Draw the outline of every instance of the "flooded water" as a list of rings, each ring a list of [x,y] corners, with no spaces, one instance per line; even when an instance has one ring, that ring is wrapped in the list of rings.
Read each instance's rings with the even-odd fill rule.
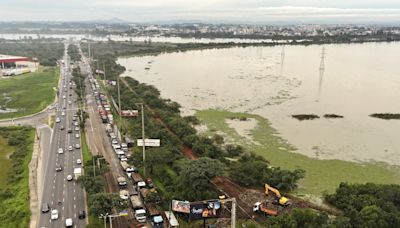
[[[400,43],[367,43],[369,44],[292,46],[234,48],[226,49],[195,51],[165,54],[157,56],[120,58],[118,62],[128,68],[124,75],[133,77],[139,81],[155,85],[161,92],[162,96],[179,102],[183,107],[183,114],[191,114],[196,110],[212,108],[227,109],[233,111],[254,113],[268,118],[283,138],[298,148],[298,153],[322,159],[339,159],[355,161],[381,161],[393,164],[400,164],[400,121],[375,119],[368,116],[373,113],[382,113],[387,112],[400,113]],[[306,121],[298,121],[290,116],[294,114],[316,114],[321,115],[332,114],[344,115],[343,119],[321,119]]]
[[[90,36],[87,34],[38,34],[28,33],[24,34],[10,33],[0,33],[0,39],[13,40],[18,40],[30,37],[33,39],[44,38],[70,39],[80,40],[85,39],[91,39],[97,41],[105,41],[109,40],[120,41],[136,41],[141,42],[149,39],[153,42],[183,43],[226,43],[230,42],[237,43],[259,43],[261,42],[270,43],[274,42],[279,43],[284,43],[291,42],[291,40],[282,40],[262,39],[249,39],[227,38],[217,38],[213,39],[207,38],[191,38],[173,37],[153,36],[155,37],[139,36],[118,35],[96,36]]]

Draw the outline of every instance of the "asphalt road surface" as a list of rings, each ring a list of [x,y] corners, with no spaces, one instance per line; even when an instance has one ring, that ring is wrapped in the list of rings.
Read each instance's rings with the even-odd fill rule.
[[[78,219],[78,211],[86,210],[86,205],[84,191],[80,185],[76,182],[75,177],[72,181],[67,181],[67,176],[71,174],[74,178],[73,172],[74,168],[82,167],[82,165],[76,163],[78,158],[82,161],[82,154],[81,149],[76,149],[75,146],[77,144],[81,145],[80,131],[74,128],[79,126],[74,125],[73,117],[76,113],[77,109],[77,105],[76,101],[77,97],[74,91],[75,87],[70,88],[71,71],[70,64],[70,59],[65,51],[64,64],[61,68],[61,75],[62,79],[60,83],[59,92],[59,98],[56,106],[56,118],[60,118],[60,123],[56,121],[51,139],[50,149],[43,152],[43,186],[40,206],[47,203],[50,207],[50,211],[46,213],[41,212],[38,227],[54,228],[65,227],[65,220],[70,217],[73,221],[73,227],[85,227],[86,223],[86,219]],[[52,209],[57,209],[59,216],[57,220],[52,220],[50,215]],[[62,171],[57,172],[55,167],[62,167]],[[63,153],[58,153],[59,148],[63,148]],[[73,147],[72,151],[67,150],[69,146]],[[72,133],[68,133],[68,128],[72,129]],[[80,137],[75,137],[77,133]],[[63,125],[63,130],[60,129]]]

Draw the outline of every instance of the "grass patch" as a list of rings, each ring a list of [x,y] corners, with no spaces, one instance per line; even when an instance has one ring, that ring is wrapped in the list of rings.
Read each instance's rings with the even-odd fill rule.
[[[11,166],[11,162],[8,158],[9,155],[14,152],[15,148],[12,147],[7,144],[7,140],[0,136],[0,181],[0,189],[3,189],[6,185],[6,184],[8,173],[7,171],[9,170]]]
[[[4,181],[5,185],[0,192],[0,219],[1,223],[0,227],[28,227],[31,215],[29,205],[29,170],[28,166],[31,159],[33,147],[34,130],[32,128],[22,127],[9,127],[0,129],[2,140],[6,139],[8,146],[12,145],[14,152],[11,156],[11,161],[12,165],[7,169],[0,165],[0,172],[4,172],[7,173],[6,181]]]
[[[376,164],[368,163],[362,164],[338,160],[320,160],[307,157],[307,156],[292,152],[295,148],[277,135],[278,132],[272,128],[268,120],[258,115],[239,113],[217,110],[197,111],[196,115],[202,122],[208,126],[208,131],[204,134],[214,135],[216,130],[223,132],[239,144],[243,146],[249,151],[253,151],[269,160],[273,166],[279,166],[283,168],[292,170],[300,168],[306,171],[305,178],[300,181],[300,186],[296,193],[300,195],[303,194],[309,194],[321,196],[323,192],[333,193],[341,182],[358,183],[363,183],[370,182],[382,184],[396,184],[400,183],[400,173],[398,169],[384,164]],[[235,129],[229,127],[225,120],[229,118],[236,118],[240,117],[255,118],[258,123],[257,127],[251,131],[253,140],[259,143],[259,145],[250,142],[238,134]]]
[[[92,155],[87,144],[86,138],[86,134],[84,133],[82,134],[81,135],[81,144],[82,152],[83,164],[86,164],[87,161],[92,161]]]
[[[49,104],[53,103],[56,94],[55,87],[57,87],[59,76],[59,67],[40,67],[36,72],[14,77],[0,80],[0,88],[1,94],[6,93],[12,100],[7,104],[7,108],[17,109],[18,111],[14,113],[6,113],[0,114],[0,119],[12,118],[19,117],[36,113],[46,108]],[[2,106],[5,103],[1,103]]]
[[[400,118],[400,114],[396,113],[374,113],[376,114],[372,114],[369,116],[376,118],[378,118],[388,120],[396,119],[399,120]]]

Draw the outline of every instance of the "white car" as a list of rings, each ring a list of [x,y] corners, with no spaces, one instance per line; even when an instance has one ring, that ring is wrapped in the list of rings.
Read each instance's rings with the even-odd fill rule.
[[[61,115],[64,116],[65,116],[65,112],[61,112]]]
[[[74,124],[75,126],[79,126],[79,125],[78,121],[75,121]]]
[[[79,127],[75,127],[75,131],[79,131],[80,130]]]
[[[57,220],[59,216],[58,214],[58,210],[57,209],[53,209],[52,211],[51,209],[51,220]]]
[[[58,148],[58,152],[59,154],[63,154],[63,148]]]
[[[80,149],[80,144],[75,144],[75,148],[78,149]]]
[[[122,156],[120,159],[121,163],[123,161],[128,161],[128,158],[126,156]]]
[[[72,151],[73,149],[72,145],[71,147],[70,145],[68,148],[69,151]]]
[[[79,138],[79,134],[75,134],[75,138]]]
[[[67,175],[67,181],[72,181],[73,178],[72,175]]]
[[[63,95],[63,99],[66,99],[66,97],[67,96]]]
[[[82,164],[81,159],[77,159],[76,163],[79,165],[81,165]]]
[[[61,122],[60,118],[57,117],[56,119],[56,123],[57,123]]]
[[[113,139],[112,142],[112,144],[118,144],[118,141],[115,139]]]
[[[66,218],[65,223],[66,227],[73,227],[73,222],[72,218]]]

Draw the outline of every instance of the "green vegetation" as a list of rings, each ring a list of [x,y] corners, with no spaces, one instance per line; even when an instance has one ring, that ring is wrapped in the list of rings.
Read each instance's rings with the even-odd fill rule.
[[[37,58],[39,62],[42,66],[57,66],[57,60],[61,58],[64,52],[64,44],[61,42],[56,40],[42,39],[29,40],[13,41],[2,41],[0,38],[0,53],[3,54],[21,56],[35,58]]]
[[[330,195],[325,196],[326,201],[344,211],[344,213],[349,219],[349,223],[353,227],[400,227],[400,185],[379,185],[370,183],[366,184],[353,184],[341,183],[335,193]]]
[[[371,114],[370,116],[375,118],[386,119],[384,120],[398,119],[396,120],[400,119],[400,114],[396,113],[397,114],[391,113],[374,113],[376,114]]]
[[[19,110],[14,113],[6,113],[0,114],[0,119],[13,118],[36,113],[42,110],[54,101],[56,91],[53,89],[57,87],[59,75],[59,69],[56,67],[41,67],[35,72],[20,76],[7,79],[2,79],[0,85],[1,94],[6,93],[11,99],[6,108],[17,109]]]
[[[81,145],[82,151],[83,163],[85,164],[87,162],[91,162],[92,160],[92,154],[90,153],[86,138],[86,134],[84,133],[85,134],[81,134]]]
[[[81,55],[78,48],[75,44],[70,44],[68,47],[67,51],[69,56],[70,56],[72,61],[77,62],[81,60]]]
[[[7,141],[8,147],[12,147],[11,151],[15,151],[10,155],[10,160],[11,166],[7,167],[1,166],[1,172],[7,174],[6,180],[2,180],[5,185],[0,190],[0,219],[1,223],[0,227],[28,227],[30,219],[29,196],[29,189],[28,185],[29,181],[29,170],[28,166],[31,159],[33,144],[34,130],[27,127],[9,127],[0,129],[0,141]],[[1,151],[4,148],[0,148]]]
[[[4,188],[6,186],[8,173],[7,174],[7,170],[9,170],[11,166],[11,160],[7,157],[9,157],[9,155],[13,153],[15,149],[12,147],[8,145],[7,140],[2,137],[0,137],[0,165],[1,169],[0,174],[0,189]]]
[[[328,118],[326,119],[333,118],[344,118],[344,116],[335,114],[324,114],[324,118]]]
[[[304,120],[311,120],[321,118],[317,115],[313,114],[300,114],[296,115],[292,115],[292,117],[296,119],[301,121]]]
[[[298,194],[309,194],[321,196],[324,191],[332,193],[341,182],[360,183],[369,182],[387,184],[399,183],[399,172],[394,168],[378,164],[361,164],[337,160],[323,160],[313,159],[303,155],[292,152],[295,148],[281,139],[277,134],[276,130],[272,128],[268,120],[256,115],[216,110],[206,110],[202,111],[198,111],[196,115],[200,120],[208,126],[208,130],[207,135],[210,136],[214,135],[215,131],[220,131],[225,133],[239,145],[243,145],[246,149],[266,158],[272,166],[290,170],[301,169],[305,170],[305,178],[299,182]],[[225,120],[234,117],[244,117],[256,119],[258,123],[257,127],[251,131],[253,138],[259,145],[251,142],[246,138],[239,135],[233,128],[229,127]]]

